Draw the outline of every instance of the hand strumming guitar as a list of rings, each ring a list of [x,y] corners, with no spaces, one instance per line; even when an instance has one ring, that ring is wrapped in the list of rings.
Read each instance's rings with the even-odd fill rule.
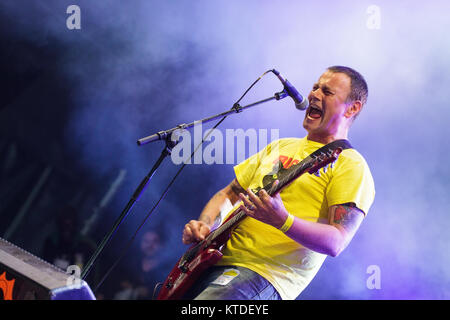
[[[184,244],[189,244],[198,242],[204,240],[206,236],[210,233],[211,229],[209,225],[206,222],[197,220],[191,220],[190,222],[185,225],[182,236],[182,240]]]
[[[225,203],[229,201],[233,206],[239,199],[239,194],[242,193],[246,194],[246,191],[240,185],[238,181],[235,178],[231,183],[214,195],[209,201],[203,210],[198,220],[192,220],[185,225],[182,235],[182,240],[184,244],[191,244],[203,240],[211,231],[214,225],[220,222],[220,212]]]

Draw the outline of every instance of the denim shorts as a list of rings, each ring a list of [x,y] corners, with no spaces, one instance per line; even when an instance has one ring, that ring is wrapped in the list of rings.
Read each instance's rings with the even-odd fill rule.
[[[280,296],[274,287],[263,277],[249,269],[243,267],[233,266],[213,266],[203,273],[203,274],[184,296],[184,299],[191,300],[281,300]]]

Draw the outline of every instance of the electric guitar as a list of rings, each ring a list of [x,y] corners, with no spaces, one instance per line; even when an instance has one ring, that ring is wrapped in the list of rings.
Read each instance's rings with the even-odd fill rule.
[[[179,260],[168,276],[163,284],[157,297],[157,300],[174,300],[181,299],[186,292],[203,272],[211,266],[217,263],[222,257],[221,249],[230,237],[232,231],[237,224],[246,217],[245,212],[239,207],[229,214],[227,218],[218,228],[214,230],[203,240],[191,246]],[[271,196],[275,195],[292,182],[306,172],[313,174],[320,175],[319,170],[334,164],[342,150],[351,147],[347,140],[337,140],[322,147],[314,152],[297,164],[292,166],[288,169],[284,169],[280,160],[273,171],[264,177],[263,181],[264,189]],[[259,187],[253,191],[257,195],[261,188]],[[274,180],[279,180],[278,184],[274,186]]]

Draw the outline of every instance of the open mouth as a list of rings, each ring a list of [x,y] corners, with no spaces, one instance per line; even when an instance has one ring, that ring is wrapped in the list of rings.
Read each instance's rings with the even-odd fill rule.
[[[315,120],[321,118],[323,114],[323,111],[317,107],[311,104],[307,114],[308,118]]]

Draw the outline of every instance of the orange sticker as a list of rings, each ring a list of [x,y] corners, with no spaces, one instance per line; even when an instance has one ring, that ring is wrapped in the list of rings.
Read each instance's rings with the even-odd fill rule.
[[[6,271],[1,274],[0,277],[0,290],[4,292],[3,293],[4,300],[12,300],[14,284],[15,284],[15,279],[9,280],[6,279]]]

